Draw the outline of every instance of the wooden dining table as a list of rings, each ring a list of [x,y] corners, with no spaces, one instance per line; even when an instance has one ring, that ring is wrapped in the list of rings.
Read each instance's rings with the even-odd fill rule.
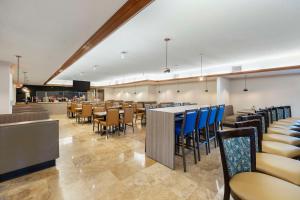
[[[93,116],[101,117],[105,117],[107,114],[107,112],[105,111],[101,112],[96,112],[92,113],[95,115]],[[120,114],[124,114],[124,110],[121,110],[120,108],[119,113]]]

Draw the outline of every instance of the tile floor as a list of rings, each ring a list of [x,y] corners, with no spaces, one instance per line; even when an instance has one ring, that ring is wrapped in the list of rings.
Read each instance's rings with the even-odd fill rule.
[[[52,118],[60,120],[60,157],[57,161],[56,167],[54,167],[1,183],[0,184],[0,200],[31,200],[35,199],[48,200],[85,200],[90,199],[113,200],[117,199],[144,200],[194,200],[222,199],[223,193],[223,178],[219,152],[219,149],[213,149],[210,155],[206,156],[202,148],[202,160],[196,166],[193,162],[192,151],[190,157],[188,157],[188,172],[184,173],[182,167],[182,161],[180,157],[176,158],[176,170],[172,170],[146,157],[144,151],[145,128],[138,126],[133,134],[129,126],[126,135],[115,135],[106,140],[106,137],[93,133],[91,124],[76,124],[75,120],[69,119],[65,116],[52,116]]]

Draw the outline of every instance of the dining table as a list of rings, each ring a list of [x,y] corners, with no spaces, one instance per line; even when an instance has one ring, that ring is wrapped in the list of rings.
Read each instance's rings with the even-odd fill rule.
[[[93,115],[99,117],[106,117],[107,113],[108,112],[104,111],[102,112],[94,112]],[[119,113],[120,114],[124,114],[124,110],[121,110],[120,108]]]

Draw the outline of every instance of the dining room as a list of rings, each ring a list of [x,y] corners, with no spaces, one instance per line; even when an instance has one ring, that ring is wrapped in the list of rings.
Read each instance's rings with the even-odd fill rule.
[[[126,199],[184,200],[205,199],[214,200],[247,199],[298,200],[300,196],[300,44],[299,35],[300,3],[293,0],[212,1],[208,0],[139,0],[33,1],[2,0],[0,6],[0,199],[37,199],[58,200],[105,199],[109,200]]]

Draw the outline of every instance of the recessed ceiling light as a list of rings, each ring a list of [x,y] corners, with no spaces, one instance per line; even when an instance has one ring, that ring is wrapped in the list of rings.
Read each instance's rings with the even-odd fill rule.
[[[97,70],[97,66],[95,66],[97,65],[93,66],[93,70],[96,71]]]
[[[121,53],[121,59],[125,59],[125,55],[129,52],[123,51]]]

